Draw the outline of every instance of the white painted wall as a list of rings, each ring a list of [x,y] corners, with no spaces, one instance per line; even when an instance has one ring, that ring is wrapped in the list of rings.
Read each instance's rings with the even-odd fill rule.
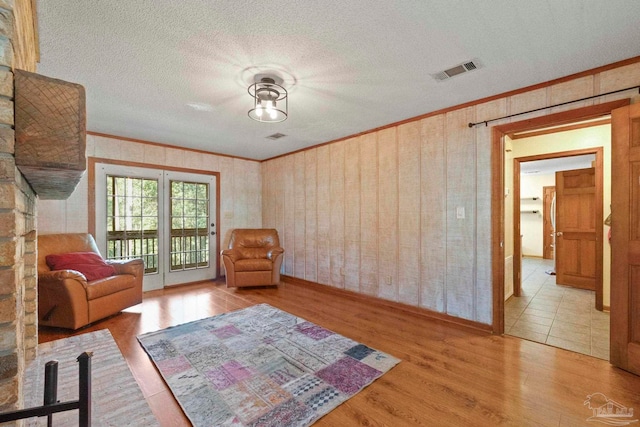
[[[520,180],[520,195],[521,201],[520,205],[521,213],[520,213],[522,241],[522,252],[523,256],[543,257],[543,210],[544,206],[543,195],[543,186],[555,186],[555,174],[530,175],[521,175]],[[540,213],[526,213],[524,212],[536,210]],[[536,196],[538,200],[530,200]]]

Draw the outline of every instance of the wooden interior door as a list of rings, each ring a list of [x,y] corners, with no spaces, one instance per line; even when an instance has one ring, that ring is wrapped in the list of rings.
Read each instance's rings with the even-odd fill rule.
[[[596,291],[596,180],[595,168],[586,168],[567,171],[556,172],[556,284]]]
[[[617,366],[640,376],[640,103],[612,111],[612,238],[611,242],[612,252],[611,285],[611,341],[610,362]]]
[[[555,231],[552,222],[552,202],[555,195],[555,186],[544,186],[543,189],[543,259],[554,259],[554,237]]]

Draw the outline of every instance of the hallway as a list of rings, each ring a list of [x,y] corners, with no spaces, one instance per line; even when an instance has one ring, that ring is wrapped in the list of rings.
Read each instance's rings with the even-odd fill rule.
[[[510,297],[505,303],[505,334],[530,340],[604,359],[609,361],[609,313],[597,311],[594,307],[595,303],[595,293],[591,291],[555,285],[556,276],[544,273],[553,267],[553,260],[524,257],[522,261],[522,297]]]

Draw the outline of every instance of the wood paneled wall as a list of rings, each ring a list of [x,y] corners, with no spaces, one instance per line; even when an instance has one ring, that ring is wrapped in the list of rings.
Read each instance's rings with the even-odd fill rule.
[[[285,249],[284,274],[298,278],[407,304],[486,324],[492,323],[491,235],[491,126],[468,127],[468,123],[496,118],[640,84],[640,63],[633,63],[529,90],[474,105],[462,107],[263,162],[262,226],[278,228]],[[519,116],[513,120],[520,120],[622,98],[634,96],[638,91],[630,91]],[[506,119],[493,124],[508,123]]]
[[[169,167],[220,172],[220,223],[217,228],[221,238],[221,246],[226,248],[232,228],[261,228],[262,176],[259,162],[162,146],[103,136],[87,135],[87,158],[92,157],[148,164],[153,167]],[[88,213],[95,211],[88,208],[88,181],[86,174],[67,201],[39,200],[38,233],[43,234],[74,232],[88,232]]]
[[[478,175],[475,143],[476,131],[466,125],[475,119],[473,107],[424,119],[263,162],[263,226],[278,228],[285,250],[284,273],[291,276],[469,319],[490,323],[490,317],[475,316],[475,307],[484,302],[484,316],[491,314],[489,268],[483,270],[486,276],[478,280],[477,238],[485,238],[483,247],[490,253],[490,233],[477,233],[476,219],[478,178],[485,179],[484,187],[489,188],[490,168]],[[477,283],[484,283],[487,298],[477,298]],[[464,208],[465,219],[456,219],[457,207]],[[483,260],[489,264],[490,258],[483,255]]]

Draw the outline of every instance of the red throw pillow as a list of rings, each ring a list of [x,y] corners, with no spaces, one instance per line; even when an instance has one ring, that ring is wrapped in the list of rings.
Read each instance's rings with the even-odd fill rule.
[[[92,252],[77,252],[73,253],[46,255],[46,264],[53,270],[65,270],[69,269],[78,271],[86,277],[87,281],[91,281],[115,275],[116,271],[114,267],[106,263],[99,254]]]

